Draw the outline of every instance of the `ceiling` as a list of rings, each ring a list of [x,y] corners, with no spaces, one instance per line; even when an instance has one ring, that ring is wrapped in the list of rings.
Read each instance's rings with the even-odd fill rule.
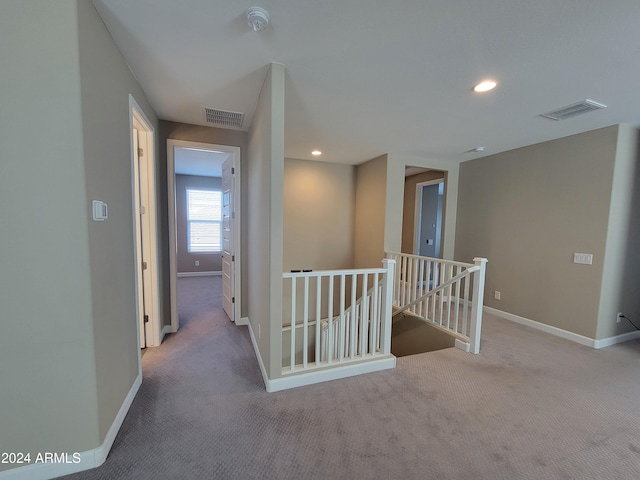
[[[458,162],[618,123],[640,126],[640,2],[636,0],[487,0],[472,2],[468,0],[220,0],[94,0],[94,4],[160,119],[205,125],[202,106],[245,113],[242,129],[248,131],[269,62],[279,62],[286,66],[285,157],[314,160],[310,150],[321,149],[323,161],[356,164],[386,153]],[[562,121],[541,118],[539,114],[587,99],[606,104],[608,108]],[[268,9],[272,23],[262,32],[252,31],[245,20],[246,8],[255,5]],[[473,85],[489,76],[498,82],[496,90],[478,95],[471,91]],[[482,145],[484,152],[471,151]]]
[[[174,170],[176,174],[215,177],[222,177],[222,164],[232,154],[219,151],[185,147],[174,147]]]

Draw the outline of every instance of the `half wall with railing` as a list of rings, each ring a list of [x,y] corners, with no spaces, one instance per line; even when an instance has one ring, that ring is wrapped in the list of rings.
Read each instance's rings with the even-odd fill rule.
[[[395,358],[391,353],[391,329],[392,303],[395,260],[384,259],[382,268],[299,272],[283,273],[284,313],[282,332],[283,357],[282,372],[283,377],[301,373],[317,372],[357,365],[361,366],[360,371],[351,374],[373,371],[370,367],[361,368],[364,363],[375,362],[387,369],[395,366]],[[344,376],[350,375],[346,369]]]
[[[407,312],[417,316],[456,337],[456,346],[473,353],[479,353],[481,332],[484,283],[487,258],[475,258],[473,264],[407,254],[396,252],[386,252],[386,257],[396,261],[393,291],[393,302],[394,316]]]

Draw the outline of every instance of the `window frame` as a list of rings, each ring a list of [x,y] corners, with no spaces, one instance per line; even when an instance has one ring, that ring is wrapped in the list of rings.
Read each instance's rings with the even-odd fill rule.
[[[187,230],[186,245],[188,254],[218,254],[222,252],[222,190],[214,188],[190,187],[185,187],[186,211],[186,223]],[[210,193],[217,194],[217,201],[220,207],[218,218],[209,219],[201,218],[191,218],[193,214],[191,208],[192,200],[190,197],[190,191],[202,193]],[[200,248],[192,243],[192,224],[209,225],[217,225],[218,229],[218,244],[213,246],[211,250],[201,246]],[[216,199],[214,199],[214,204],[216,203]]]

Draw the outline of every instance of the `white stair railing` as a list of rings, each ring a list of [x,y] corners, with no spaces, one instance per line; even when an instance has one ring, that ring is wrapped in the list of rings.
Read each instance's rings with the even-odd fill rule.
[[[283,326],[283,375],[315,369],[339,366],[357,361],[361,362],[390,355],[392,302],[395,260],[384,259],[383,268],[283,273],[284,290],[290,295],[290,305],[286,307],[290,313],[290,323]]]
[[[387,257],[397,261],[397,266],[394,281],[394,308],[397,313],[408,311],[415,315],[455,336],[463,343],[465,350],[479,354],[485,274],[487,258],[475,258],[473,264],[387,251]]]

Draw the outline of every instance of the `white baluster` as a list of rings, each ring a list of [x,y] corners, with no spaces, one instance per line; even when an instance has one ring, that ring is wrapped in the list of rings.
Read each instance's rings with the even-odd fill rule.
[[[316,276],[316,315],[315,322],[316,320],[315,337],[316,338],[315,345],[315,360],[316,366],[319,365],[321,358],[320,359],[321,335],[321,304],[322,280],[323,276]]]
[[[470,345],[470,349],[471,353],[478,354],[480,349],[480,337],[482,321],[485,275],[487,259],[485,258],[474,258],[475,265],[480,267],[479,271],[475,272],[474,275],[473,296],[471,318]]]
[[[291,278],[292,283],[291,294],[291,316],[290,347],[291,350],[290,355],[290,369],[293,371],[295,368],[295,338],[296,310],[296,297],[297,293],[296,290],[297,284],[297,280],[295,276]]]
[[[395,261],[389,260],[383,260],[383,266],[386,270],[384,277],[384,281],[382,293],[381,312],[381,325],[380,332],[382,347],[382,353],[385,355],[390,355],[391,342],[392,300],[392,286],[395,263]]]

